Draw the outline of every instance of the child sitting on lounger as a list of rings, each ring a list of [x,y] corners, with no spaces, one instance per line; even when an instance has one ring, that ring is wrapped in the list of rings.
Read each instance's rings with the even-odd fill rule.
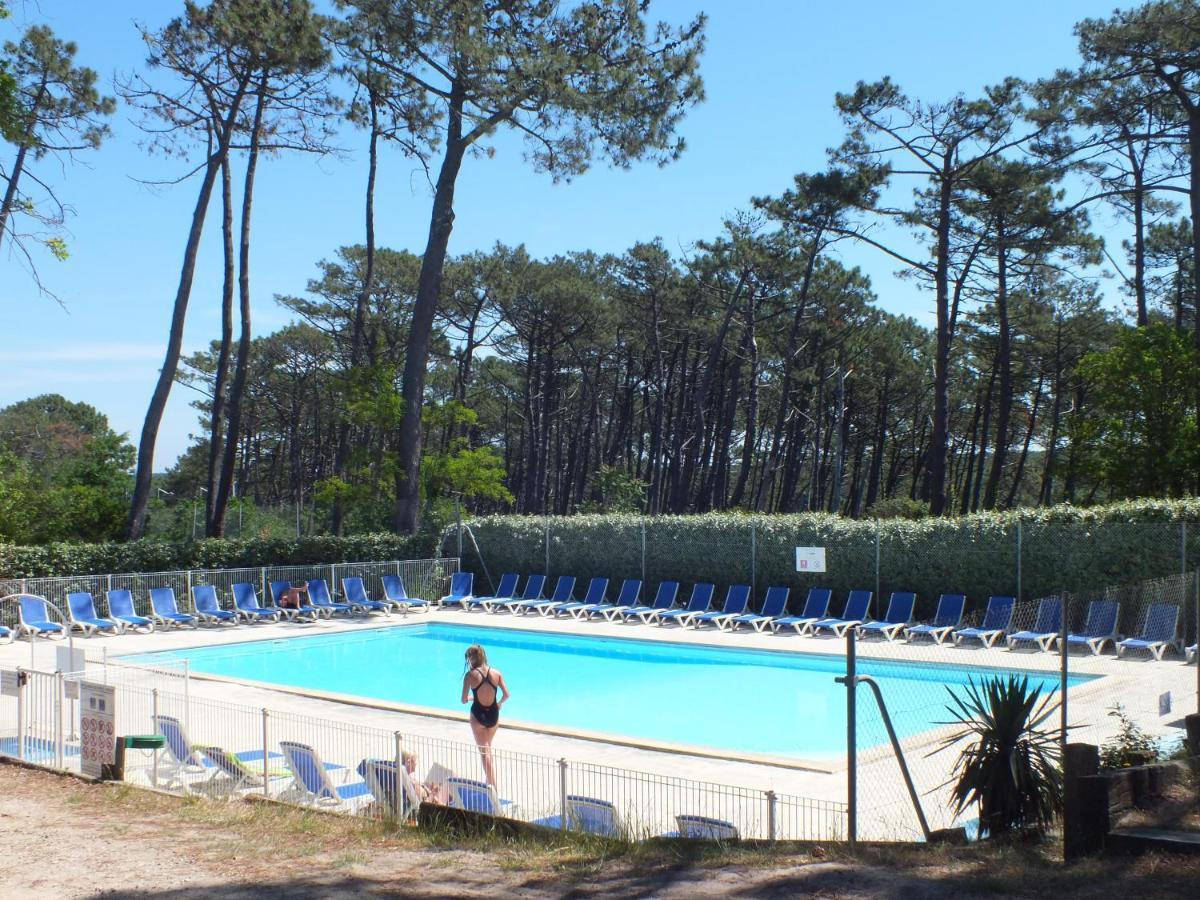
[[[418,781],[416,773],[417,763],[415,754],[410,752],[403,752],[401,759],[404,767],[408,773],[411,782],[420,794],[421,801],[443,805],[447,805],[448,800],[442,784]]]

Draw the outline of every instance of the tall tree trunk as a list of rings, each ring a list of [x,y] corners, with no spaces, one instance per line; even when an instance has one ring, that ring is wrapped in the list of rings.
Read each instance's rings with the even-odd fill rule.
[[[260,134],[266,101],[265,96],[267,75],[263,74],[258,92],[245,172],[241,214],[239,252],[239,297],[240,331],[237,356],[229,403],[229,422],[222,465],[222,477],[218,486],[218,494],[214,509],[215,536],[222,536],[224,532],[224,518],[233,483],[248,368],[252,345],[250,277],[250,242],[254,187],[260,144]]]
[[[178,368],[187,309],[193,281],[198,250],[211,194],[222,162],[227,156],[230,139],[245,87],[244,81],[238,87],[217,137],[216,146],[209,156],[191,220],[178,287],[174,302],[164,361],[148,409],[139,441],[134,489],[126,535],[129,540],[142,538],[150,494],[156,441],[163,414]]]
[[[749,357],[749,385],[745,415],[745,430],[738,479],[729,504],[735,508],[741,505],[749,476],[753,466],[757,436],[757,427],[759,396],[759,364],[758,345],[756,337],[756,292],[752,290],[747,293],[746,311],[745,316],[747,333],[745,342]]]
[[[998,319],[997,359],[999,388],[997,399],[996,435],[991,467],[984,494],[984,509],[993,509],[996,504],[1010,439],[1009,430],[1013,400],[1011,333],[1009,319],[1007,283],[1007,253],[1004,241],[1004,222],[1000,220],[997,224],[998,242],[998,270],[997,293],[995,302]]]
[[[439,300],[449,239],[453,228],[455,184],[467,147],[463,139],[463,87],[456,78],[451,90],[445,152],[436,185],[428,240],[422,260],[407,349],[402,386],[404,407],[399,429],[399,456],[396,480],[396,502],[393,526],[397,532],[415,533],[420,523],[420,471],[422,440],[421,421],[426,373],[434,318]]]
[[[365,258],[361,289],[357,299],[352,327],[352,336],[350,360],[351,380],[362,361],[366,318],[373,287],[376,248],[375,236],[374,207],[378,157],[378,98],[376,92],[368,88],[370,128],[368,154],[368,172],[365,202]],[[345,480],[349,456],[351,424],[344,416],[339,425],[333,476]],[[333,534],[341,536],[344,531],[344,506],[340,496],[336,496],[331,513],[331,523]]]
[[[1030,447],[1037,420],[1038,411],[1042,397],[1042,389],[1044,381],[1043,374],[1039,372],[1038,379],[1035,387],[1034,398],[1031,406],[1029,421],[1018,462],[1016,472],[1005,504],[1007,508],[1013,508],[1019,496],[1019,492]]]
[[[949,414],[949,380],[950,354],[953,327],[950,314],[949,275],[951,208],[953,193],[952,173],[954,164],[955,151],[953,147],[947,149],[939,186],[938,219],[936,229],[935,290],[936,320],[934,372],[934,404],[932,428],[925,466],[925,479],[922,493],[929,501],[931,515],[940,516],[946,512],[946,474]]]
[[[205,532],[208,537],[217,536],[218,532],[214,517],[214,507],[221,477],[221,461],[225,420],[225,407],[228,391],[229,362],[232,351],[233,307],[234,283],[236,279],[233,230],[233,207],[231,170],[227,157],[221,166],[222,198],[222,231],[223,273],[221,319],[221,338],[215,375],[209,439]]]

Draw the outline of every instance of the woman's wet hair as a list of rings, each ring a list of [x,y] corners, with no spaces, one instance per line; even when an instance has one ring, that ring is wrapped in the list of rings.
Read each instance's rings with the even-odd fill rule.
[[[476,668],[487,665],[487,659],[486,652],[482,646],[478,644],[473,644],[465,651],[465,657],[468,663],[472,668]]]

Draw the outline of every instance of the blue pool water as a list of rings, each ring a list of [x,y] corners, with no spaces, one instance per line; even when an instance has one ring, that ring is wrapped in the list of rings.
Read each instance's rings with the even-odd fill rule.
[[[736,751],[815,759],[845,752],[846,690],[833,680],[845,670],[841,656],[715,647],[695,647],[651,641],[539,633],[437,623],[191,649],[130,657],[131,662],[155,663],[186,658],[192,671],[443,709],[466,711],[459,703],[466,646],[482,643],[514,693],[501,718]],[[992,674],[1003,670],[875,661],[859,658],[859,672],[878,679],[900,737],[906,737],[946,722],[947,687],[964,687],[969,675]],[[887,740],[868,690],[859,690],[861,747]],[[1051,692],[1058,688],[1057,675],[1030,673],[1030,681]]]

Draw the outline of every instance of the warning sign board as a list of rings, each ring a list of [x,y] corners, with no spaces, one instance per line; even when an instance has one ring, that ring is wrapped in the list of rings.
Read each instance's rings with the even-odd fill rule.
[[[80,697],[81,769],[83,774],[98,778],[102,777],[104,768],[115,763],[115,686],[83,681],[80,685]]]
[[[825,547],[796,547],[796,571],[803,573],[822,573],[826,571]]]

